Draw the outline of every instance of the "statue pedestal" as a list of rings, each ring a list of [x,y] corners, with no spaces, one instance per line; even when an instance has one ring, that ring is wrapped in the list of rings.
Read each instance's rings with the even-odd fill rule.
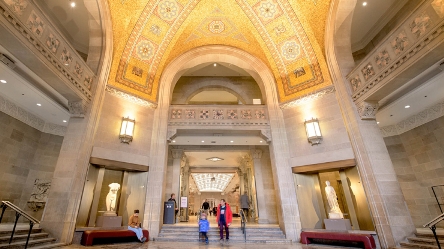
[[[344,217],[342,213],[329,213],[329,219],[344,219]]]
[[[122,216],[98,216],[97,219],[96,223],[96,227],[121,227],[122,225]]]
[[[104,212],[103,216],[117,216],[117,215],[115,211],[108,211]]]
[[[349,219],[324,219],[325,226],[326,230],[336,230],[343,231],[352,230],[351,224]]]

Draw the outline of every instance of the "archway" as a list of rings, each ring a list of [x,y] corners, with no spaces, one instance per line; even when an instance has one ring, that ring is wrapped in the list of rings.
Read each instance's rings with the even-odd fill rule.
[[[273,176],[279,209],[278,213],[279,225],[286,234],[287,239],[298,241],[300,234],[300,223],[299,212],[293,208],[297,206],[296,194],[293,184],[287,184],[293,181],[288,162],[288,146],[282,113],[279,107],[278,98],[274,77],[270,71],[262,61],[239,49],[225,46],[212,45],[193,49],[181,55],[168,65],[162,75],[160,84],[158,106],[155,112],[150,157],[150,169],[149,182],[146,199],[144,226],[148,227],[152,236],[157,236],[161,226],[160,217],[162,209],[161,205],[166,171],[165,169],[167,153],[167,127],[169,108],[171,100],[171,94],[177,81],[186,70],[203,63],[215,62],[230,63],[245,70],[255,79],[265,96],[265,102],[269,113],[270,129],[268,137],[272,140],[269,147],[272,159]]]

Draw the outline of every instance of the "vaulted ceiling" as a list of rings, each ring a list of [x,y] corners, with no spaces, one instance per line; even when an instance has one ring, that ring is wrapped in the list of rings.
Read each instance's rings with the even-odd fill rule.
[[[332,84],[330,78],[323,53],[324,29],[330,0],[279,0],[143,0],[129,0],[113,1],[109,1],[113,23],[114,39],[114,55],[111,74],[108,84],[113,87],[133,94],[156,104],[160,78],[164,68],[178,56],[194,48],[207,45],[224,45],[239,48],[262,60],[273,72],[277,86],[280,102],[287,102],[311,92],[327,87]]]

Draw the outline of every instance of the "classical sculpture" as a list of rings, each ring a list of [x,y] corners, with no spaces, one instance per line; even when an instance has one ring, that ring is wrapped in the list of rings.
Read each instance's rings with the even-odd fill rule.
[[[120,188],[120,184],[116,183],[111,183],[110,185],[109,183],[110,190],[106,197],[106,203],[107,213],[106,211],[105,215],[112,214],[110,213],[115,214],[117,199],[117,192]]]
[[[341,211],[339,206],[337,197],[336,193],[334,189],[331,185],[329,181],[326,181],[326,184],[325,191],[328,203],[330,207],[329,218],[332,219],[343,219],[343,215]]]

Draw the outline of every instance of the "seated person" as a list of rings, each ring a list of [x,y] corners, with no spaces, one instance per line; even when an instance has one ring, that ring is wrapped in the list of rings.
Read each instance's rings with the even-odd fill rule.
[[[143,232],[141,226],[140,228],[139,215],[139,210],[134,210],[134,214],[130,216],[128,223],[128,230],[130,230],[136,233],[137,238],[143,243],[147,240],[147,238],[143,236]]]

